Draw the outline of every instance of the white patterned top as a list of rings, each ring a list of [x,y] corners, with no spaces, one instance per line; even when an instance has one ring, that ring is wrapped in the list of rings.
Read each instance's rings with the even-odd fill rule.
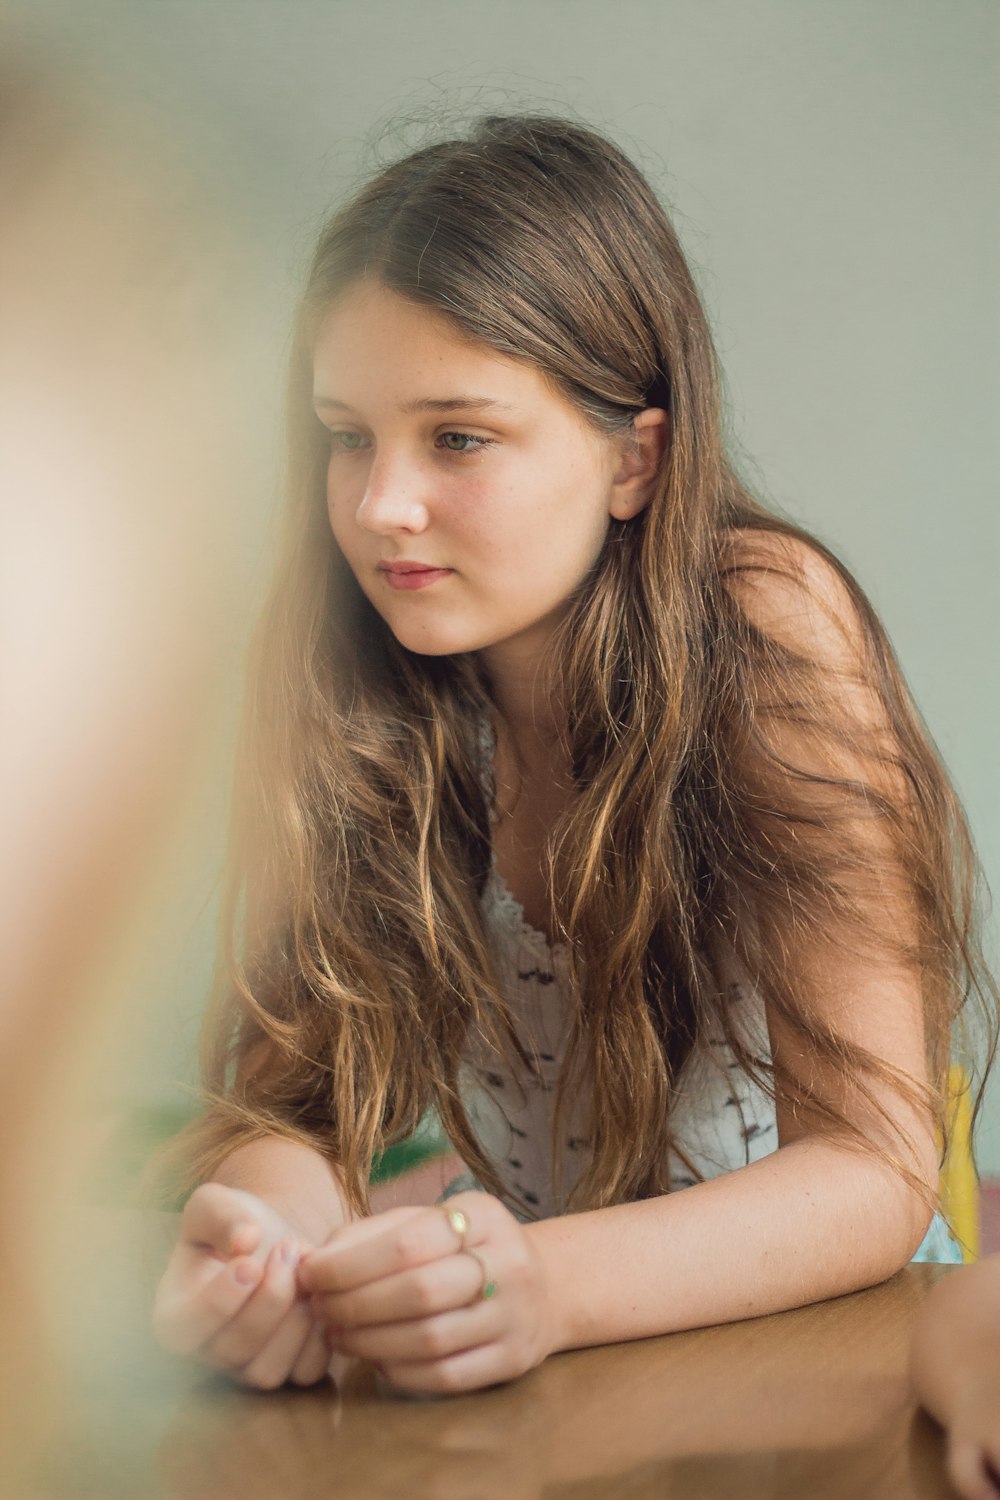
[[[570,1020],[567,949],[525,922],[523,910],[497,871],[494,858],[482,898],[484,926],[519,1039],[536,1066],[534,1071],[520,1065],[515,1071],[478,1035],[467,1044],[461,1089],[474,1131],[511,1195],[526,1205],[518,1216],[543,1218],[560,1213],[590,1149],[586,1134],[590,1098],[584,1091],[571,1101],[552,1175],[551,1164],[556,1085],[565,1054]],[[675,1135],[693,1165],[708,1180],[775,1151],[778,1141],[773,1101],[743,1073],[721,1035],[685,1065],[677,1084],[672,1114]],[[730,988],[744,1034],[761,1056],[769,1056],[763,1003],[753,990],[735,983]],[[670,1162],[671,1189],[690,1187],[696,1180],[676,1152]],[[484,744],[484,770],[492,784],[493,735],[487,726]],[[459,1180],[454,1191],[473,1184]]]

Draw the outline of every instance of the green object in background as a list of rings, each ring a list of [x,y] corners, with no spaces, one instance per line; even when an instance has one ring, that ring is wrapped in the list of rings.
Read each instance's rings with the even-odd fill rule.
[[[434,1158],[447,1154],[453,1149],[434,1113],[429,1113],[411,1137],[390,1147],[374,1160],[370,1180],[373,1185],[391,1180],[403,1172]]]

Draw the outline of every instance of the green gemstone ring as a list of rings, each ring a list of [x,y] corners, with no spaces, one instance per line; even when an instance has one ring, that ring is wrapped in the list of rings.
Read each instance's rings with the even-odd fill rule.
[[[483,1256],[473,1249],[467,1249],[463,1252],[474,1258],[481,1266],[483,1278],[479,1294],[474,1300],[491,1300],[497,1293],[497,1284],[491,1277]]]

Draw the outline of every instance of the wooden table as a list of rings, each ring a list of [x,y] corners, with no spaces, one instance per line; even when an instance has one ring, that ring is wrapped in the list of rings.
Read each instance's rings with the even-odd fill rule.
[[[840,1500],[935,1500],[952,1495],[944,1476],[942,1437],[932,1422],[916,1410],[905,1377],[912,1322],[929,1286],[948,1269],[910,1267],[879,1288],[801,1310],[739,1324],[557,1356],[510,1386],[463,1397],[413,1401],[388,1394],[369,1367],[353,1367],[341,1387],[257,1395],[159,1363],[95,1380],[56,1456],[43,1492],[51,1500],[75,1497],[181,1500],[543,1500]]]

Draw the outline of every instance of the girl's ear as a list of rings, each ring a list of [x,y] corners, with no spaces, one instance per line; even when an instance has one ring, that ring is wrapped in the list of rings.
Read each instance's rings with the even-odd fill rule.
[[[650,407],[637,414],[625,435],[627,444],[612,483],[609,499],[609,512],[614,519],[629,520],[640,514],[652,498],[668,446],[670,434],[670,417],[664,409]]]

